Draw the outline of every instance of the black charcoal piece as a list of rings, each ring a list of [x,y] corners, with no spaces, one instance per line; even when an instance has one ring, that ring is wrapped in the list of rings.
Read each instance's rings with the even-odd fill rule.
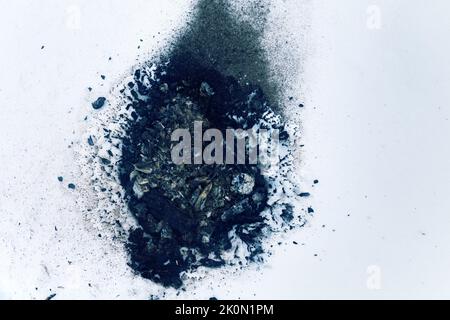
[[[303,192],[298,195],[301,197],[309,197],[310,195],[310,193],[308,192]]]
[[[53,293],[49,295],[46,299],[47,300],[52,300],[56,295],[56,293]]]
[[[92,136],[89,136],[87,140],[87,141],[90,146],[94,146],[94,142]]]
[[[99,97],[96,101],[92,103],[92,107],[96,110],[100,109],[101,108],[105,105],[106,99],[105,97]]]

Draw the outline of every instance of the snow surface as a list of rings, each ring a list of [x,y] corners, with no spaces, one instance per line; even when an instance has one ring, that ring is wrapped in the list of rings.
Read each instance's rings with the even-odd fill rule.
[[[293,36],[288,39],[301,48],[292,58],[300,61],[301,75],[292,82],[294,101],[305,102],[300,115],[304,133],[298,166],[302,186],[310,187],[315,217],[307,227],[273,242],[283,242],[265,265],[243,270],[203,270],[204,278],[178,296],[134,275],[127,265],[124,251],[86,218],[79,205],[82,189],[70,190],[66,186],[83,178],[76,161],[78,144],[83,143],[93,111],[90,105],[98,96],[105,95],[128,74],[133,65],[162,45],[173,29],[181,26],[191,1],[119,0],[77,1],[2,1],[0,16],[0,102],[0,298],[22,298],[43,299],[56,292],[55,299],[89,299],[206,298],[213,296],[220,298],[450,298],[450,241],[449,154],[450,81],[448,1],[364,0],[327,1],[273,0],[273,24],[283,22]],[[269,44],[280,37],[275,27],[268,36]],[[285,54],[274,45],[272,56]],[[321,182],[313,186],[314,178]],[[284,61],[274,60],[283,66]]]

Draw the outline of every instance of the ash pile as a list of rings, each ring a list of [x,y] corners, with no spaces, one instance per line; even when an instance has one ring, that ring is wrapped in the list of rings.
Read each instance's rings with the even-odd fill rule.
[[[260,88],[249,84],[241,84],[236,79],[204,66],[192,56],[186,54],[173,56],[155,65],[151,64],[141,67],[134,72],[134,78],[123,91],[131,114],[123,141],[119,173],[120,182],[124,189],[129,209],[140,226],[130,231],[128,247],[131,267],[142,276],[165,286],[178,288],[183,285],[183,274],[199,267],[219,267],[227,264],[230,258],[237,254],[236,239],[246,246],[246,261],[257,260],[263,250],[261,245],[269,226],[263,212],[267,211],[270,186],[259,165],[243,164],[175,164],[171,158],[171,135],[175,129],[188,128],[193,132],[194,121],[203,121],[203,130],[214,128],[224,131],[229,128],[235,129],[262,128],[279,130],[281,141],[289,138],[281,121],[269,122],[275,116]]]

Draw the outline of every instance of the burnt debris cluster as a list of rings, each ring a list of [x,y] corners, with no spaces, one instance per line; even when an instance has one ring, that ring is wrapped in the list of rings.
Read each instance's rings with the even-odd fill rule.
[[[181,55],[172,55],[169,60],[160,62],[157,66],[148,66],[135,71],[134,80],[128,84],[129,107],[133,110],[128,126],[128,132],[123,141],[120,180],[126,191],[130,211],[136,218],[141,227],[132,231],[129,237],[130,266],[143,276],[166,286],[180,287],[182,283],[180,275],[183,271],[192,270],[200,266],[217,267],[226,263],[222,256],[224,252],[232,248],[230,237],[231,230],[246,244],[250,260],[261,252],[260,240],[266,224],[260,213],[267,207],[268,186],[257,165],[236,165],[216,164],[212,165],[174,164],[171,159],[171,133],[178,128],[192,128],[194,121],[203,121],[204,129],[250,128],[258,124],[264,113],[270,110],[262,91],[257,87],[248,84],[242,85],[231,76],[225,77],[217,71],[203,66],[195,57],[187,54]]]
[[[134,69],[132,78],[121,91],[126,102],[129,117],[121,116],[126,122],[121,140],[121,159],[117,164],[101,157],[101,163],[109,168],[117,165],[119,181],[125,192],[125,200],[138,225],[129,232],[127,247],[130,256],[129,265],[142,276],[165,286],[178,288],[183,285],[183,272],[192,271],[200,267],[220,267],[232,261],[257,260],[262,254],[262,241],[270,229],[265,213],[271,212],[268,203],[271,187],[260,166],[251,164],[175,164],[171,158],[173,131],[180,128],[194,131],[194,123],[201,121],[204,131],[210,128],[218,129],[223,133],[228,129],[247,129],[255,127],[268,130],[277,129],[281,140],[286,142],[290,137],[284,129],[282,117],[275,114],[280,84],[270,78],[268,59],[261,43],[267,14],[267,0],[249,2],[249,16],[242,19],[231,12],[228,0],[199,0],[190,23],[174,38],[174,42],[155,59]],[[293,220],[292,209],[286,206],[281,218],[285,221]],[[91,105],[96,110],[106,105],[106,98],[101,97]],[[94,140],[89,136],[88,145],[94,145]],[[280,121],[268,121],[268,117],[276,118]]]

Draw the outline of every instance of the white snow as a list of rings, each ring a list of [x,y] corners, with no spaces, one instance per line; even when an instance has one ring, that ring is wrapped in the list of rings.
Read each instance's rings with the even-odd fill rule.
[[[273,240],[290,244],[278,247],[263,267],[253,266],[246,270],[201,270],[195,276],[205,276],[178,297],[199,298],[391,298],[450,298],[449,211],[450,207],[448,157],[450,74],[448,34],[450,4],[444,0],[429,2],[418,0],[335,1],[273,0],[273,25],[283,24],[292,35],[288,40],[300,48],[288,59],[275,59],[274,68],[299,65],[302,74],[288,84],[295,90],[293,106],[299,101],[306,104],[300,115],[303,136],[297,166],[300,186],[310,186],[315,217],[305,229]],[[0,138],[0,298],[22,298],[43,299],[56,292],[55,299],[76,298],[148,298],[152,295],[177,298],[173,289],[162,296],[161,288],[134,275],[127,266],[124,250],[102,234],[102,226],[93,224],[85,216],[77,203],[86,196],[82,187],[72,191],[67,188],[68,183],[78,183],[82,177],[76,164],[74,148],[85,138],[92,110],[90,103],[100,95],[107,96],[116,83],[129,73],[130,67],[146,58],[148,53],[163,45],[168,33],[181,25],[191,1],[130,0],[16,1],[0,0],[0,44]],[[279,29],[274,27],[267,40],[275,57],[288,54],[272,40],[282,41]],[[320,183],[312,188],[312,180],[318,178]],[[62,184],[57,179],[58,175],[65,177]]]

